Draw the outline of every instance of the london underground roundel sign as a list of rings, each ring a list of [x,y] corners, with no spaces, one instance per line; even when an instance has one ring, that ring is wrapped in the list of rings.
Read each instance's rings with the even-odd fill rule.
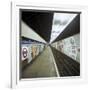
[[[23,48],[22,54],[23,52],[23,57],[26,58],[27,56],[27,52],[28,54],[27,48]]]

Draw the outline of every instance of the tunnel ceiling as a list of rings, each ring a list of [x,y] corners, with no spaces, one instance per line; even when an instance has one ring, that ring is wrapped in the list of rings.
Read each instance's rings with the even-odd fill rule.
[[[35,11],[31,10],[32,11],[28,10],[24,10],[24,12],[22,9],[21,16],[21,20],[23,20],[23,22],[27,24],[31,29],[32,27],[32,31],[33,30],[44,39],[47,43],[52,43],[63,39],[78,33],[80,32],[80,14],[79,12],[75,13],[70,13],[72,12],[68,13],[66,12],[64,13],[65,12],[61,13],[63,12],[59,13],[61,12],[56,13],[58,12],[54,12],[44,11],[46,12],[42,11],[34,10]],[[73,18],[71,17],[75,14],[76,14],[76,15],[72,21],[70,21],[70,23],[67,25],[68,20],[67,22],[67,19],[65,22],[64,18],[68,19],[69,20],[68,18]],[[54,37],[53,38],[52,32],[57,32],[58,31],[57,36],[56,34],[54,35],[56,38],[51,42],[51,39],[54,38]],[[57,24],[58,24],[59,22],[59,26],[58,28],[54,25]],[[59,16],[54,18],[55,14],[59,14],[57,15]],[[64,27],[65,27],[66,24],[67,26],[63,30],[60,30]],[[55,18],[57,19],[59,20],[55,20]],[[64,14],[65,16],[65,17],[63,16]],[[64,22],[61,21],[64,20]],[[62,14],[62,17],[61,15]],[[53,27],[54,26],[56,27]]]

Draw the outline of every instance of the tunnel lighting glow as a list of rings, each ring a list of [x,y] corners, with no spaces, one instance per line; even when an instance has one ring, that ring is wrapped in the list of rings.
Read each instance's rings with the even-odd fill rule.
[[[53,22],[51,34],[50,43],[54,41],[60,34],[68,25],[76,16],[77,14],[61,13],[54,13]]]

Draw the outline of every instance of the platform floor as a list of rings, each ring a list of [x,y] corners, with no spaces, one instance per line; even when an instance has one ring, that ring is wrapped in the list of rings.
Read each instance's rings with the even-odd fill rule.
[[[27,66],[22,72],[22,78],[34,78],[47,77],[56,77],[57,75],[55,66],[53,61],[54,59],[54,57],[51,50],[49,46],[47,46],[43,52],[38,56],[36,58],[33,63]]]
[[[57,77],[59,73],[60,78],[61,77],[68,76],[80,76],[80,64],[71,58],[64,54],[52,47],[48,46],[47,46],[43,52],[38,56],[37,56],[33,62],[34,63],[29,64],[26,68],[22,70],[22,78],[34,78],[49,77]]]

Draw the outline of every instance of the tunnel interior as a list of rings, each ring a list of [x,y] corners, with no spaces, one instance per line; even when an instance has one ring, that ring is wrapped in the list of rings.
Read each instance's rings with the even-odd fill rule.
[[[20,78],[33,78],[50,77],[61,77],[76,76],[80,76],[80,14],[81,14],[80,12],[76,12],[58,11],[51,11],[33,10],[22,10],[24,9],[20,10],[20,26],[21,24],[20,33],[20,55],[21,55],[20,60]]]

